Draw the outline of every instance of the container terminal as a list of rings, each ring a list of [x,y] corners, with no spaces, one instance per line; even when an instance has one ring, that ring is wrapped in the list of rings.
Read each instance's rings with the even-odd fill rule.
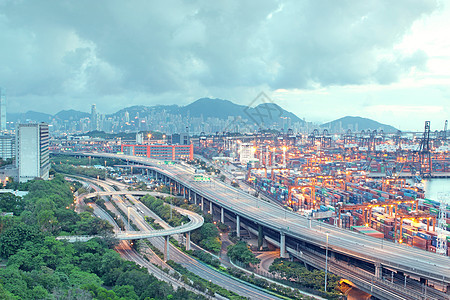
[[[448,191],[439,199],[426,199],[423,181],[432,178],[450,178],[450,148],[446,120],[444,130],[431,131],[430,122],[426,121],[423,132],[404,132],[386,133],[377,130],[356,132],[330,133],[325,129],[321,132],[316,128],[308,134],[297,134],[290,130],[263,130],[248,134],[224,132],[213,135],[201,134],[190,136],[187,145],[189,152],[185,159],[192,160],[192,150],[196,157],[209,160],[233,181],[252,190],[255,195],[278,204],[292,211],[339,227],[400,244],[446,255],[450,254],[447,244],[450,238],[450,212]],[[55,139],[50,142],[50,149],[55,152],[89,151],[107,153],[118,153],[170,160],[173,155],[159,158],[151,150],[143,151],[152,145],[168,145],[165,135],[159,140],[138,141],[139,132],[135,141],[96,139]],[[179,160],[184,160],[181,154]]]
[[[194,141],[194,152],[210,159],[224,170],[228,170],[235,180],[252,188],[257,196],[264,197],[295,212],[339,227],[382,239],[432,252],[450,256],[450,249],[446,246],[450,239],[450,208],[448,200],[448,193],[443,193],[441,199],[426,199],[423,180],[431,178],[450,178],[450,148],[448,144],[446,121],[444,130],[431,132],[428,120],[423,132],[386,134],[382,132],[370,131],[354,133],[348,131],[344,134],[329,134],[326,128],[321,135],[317,129],[308,135],[296,135],[290,129],[285,133],[261,132],[247,135],[222,135],[208,136],[200,134]]]

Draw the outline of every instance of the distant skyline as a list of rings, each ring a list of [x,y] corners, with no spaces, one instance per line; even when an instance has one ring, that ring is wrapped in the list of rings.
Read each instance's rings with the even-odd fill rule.
[[[6,91],[8,112],[40,111],[53,114],[64,109],[74,109],[89,112],[92,104],[96,103],[98,112],[110,113],[131,105],[187,104],[203,97],[226,99],[239,104],[248,105],[262,90],[282,107],[309,121],[321,123],[349,115],[371,118],[404,130],[422,130],[424,121],[432,120],[432,131],[443,129],[444,119],[450,119],[450,41],[447,36],[450,25],[450,3],[445,1],[316,1],[164,1],[154,3],[147,1],[0,1],[0,86]]]

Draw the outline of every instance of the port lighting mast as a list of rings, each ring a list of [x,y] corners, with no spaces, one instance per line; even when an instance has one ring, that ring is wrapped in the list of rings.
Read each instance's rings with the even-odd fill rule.
[[[447,134],[448,120],[445,120],[445,123],[443,132],[442,137],[444,141],[444,143],[447,138]]]
[[[445,229],[447,225],[446,220],[446,211],[450,194],[450,193],[439,193],[438,198],[440,201],[439,217],[438,222],[438,232],[436,248],[436,253],[443,255],[447,255],[447,247],[448,247],[445,233],[446,231]]]
[[[425,123],[425,127],[423,135],[418,152],[419,158],[419,168],[418,168],[421,176],[424,177],[430,177],[432,172],[432,161],[431,157],[430,136],[430,121],[426,121]]]

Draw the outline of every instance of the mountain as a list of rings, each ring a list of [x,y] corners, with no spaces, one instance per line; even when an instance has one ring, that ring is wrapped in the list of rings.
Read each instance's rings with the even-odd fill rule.
[[[253,123],[261,123],[267,126],[276,123],[282,123],[284,119],[288,118],[293,122],[303,123],[304,121],[292,113],[285,110],[278,105],[270,102],[262,103],[254,107],[236,104],[228,100],[205,98],[201,98],[185,106],[171,105],[143,106],[134,106],[122,109],[110,116],[123,116],[126,111],[131,119],[137,116],[143,117],[152,113],[158,113],[165,112],[171,114],[178,114],[184,117],[203,117],[203,119],[212,118],[216,118],[224,120],[230,117],[237,118],[246,119]]]
[[[54,118],[61,120],[77,120],[91,116],[89,115],[91,114],[84,112],[78,111],[71,109],[69,110],[63,110],[54,115]]]
[[[51,122],[52,119],[57,119],[61,121],[65,121],[78,120],[82,118],[89,117],[90,114],[83,112],[74,110],[65,110],[61,111],[54,115],[33,111],[29,111],[25,113],[7,113],[7,120],[11,122],[18,122],[25,123],[29,121],[34,122]]]
[[[7,120],[11,122],[15,122],[19,121],[23,123],[24,122],[30,121],[41,122],[50,122],[52,118],[52,115],[44,113],[33,111],[29,111],[25,113],[11,113],[7,114]]]
[[[215,117],[221,119],[225,119],[229,116],[241,116],[246,106],[235,104],[229,100],[215,99],[205,98],[201,98],[190,104],[186,106],[182,107],[181,111],[182,110],[189,113],[191,117],[198,117],[203,116],[204,118],[211,117]]]
[[[347,131],[349,128],[353,132],[358,132],[362,130],[371,130],[371,131],[375,130],[379,131],[382,130],[386,133],[390,133],[397,132],[397,129],[392,126],[380,123],[374,120],[366,118],[350,116],[348,116],[326,123],[322,124],[320,127],[325,129],[329,129],[330,131],[337,132],[341,130]]]

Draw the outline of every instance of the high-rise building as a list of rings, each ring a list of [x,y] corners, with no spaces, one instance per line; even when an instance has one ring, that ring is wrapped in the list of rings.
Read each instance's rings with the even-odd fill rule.
[[[14,136],[10,135],[0,135],[0,158],[4,160],[14,158],[15,154],[15,140]]]
[[[91,122],[91,131],[95,131],[99,129],[98,115],[96,110],[96,106],[94,103],[91,108],[91,116],[90,120]]]
[[[0,131],[2,131],[2,132],[6,131],[6,97],[4,92],[5,91],[0,88]]]
[[[19,182],[24,182],[39,177],[44,179],[48,179],[50,166],[49,157],[49,124],[41,123],[39,124],[19,124],[16,129],[16,166],[18,169]]]
[[[254,144],[248,143],[241,143],[243,144],[239,144],[239,159],[241,163],[242,164],[246,164],[251,161],[255,159],[255,149],[253,145]]]

